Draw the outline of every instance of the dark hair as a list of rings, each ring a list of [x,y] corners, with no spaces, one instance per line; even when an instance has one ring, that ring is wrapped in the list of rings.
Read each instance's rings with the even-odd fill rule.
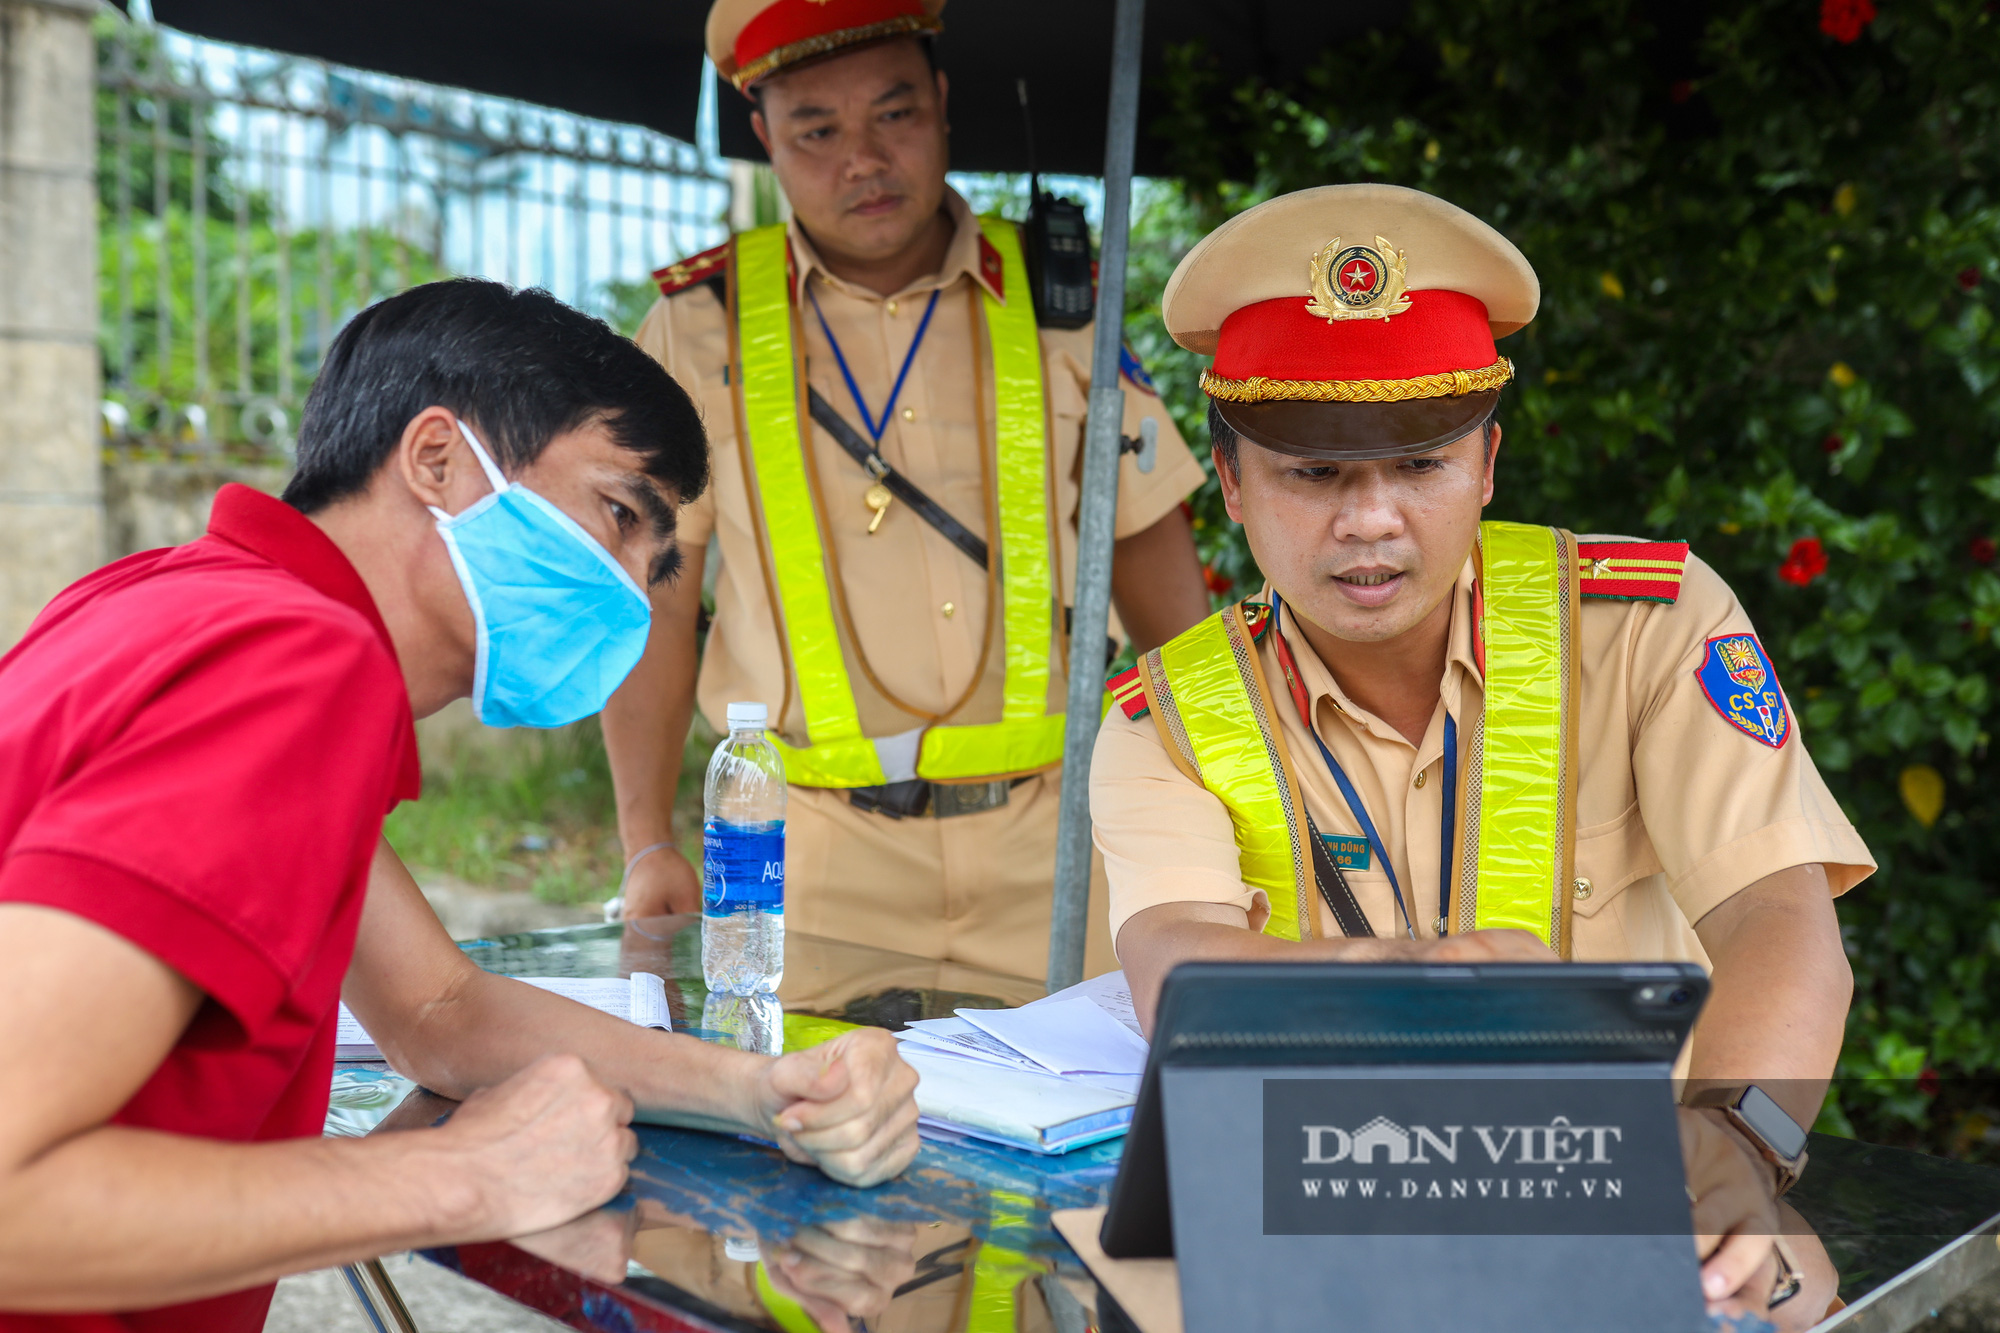
[[[1221,415],[1215,400],[1211,398],[1208,403],[1207,422],[1213,448],[1232,470],[1237,466],[1238,440],[1237,434]]]
[[[468,420],[504,471],[513,472],[533,462],[556,436],[601,420],[618,445],[641,456],[645,473],[672,488],[682,505],[700,496],[708,481],[707,442],[700,415],[685,390],[651,357],[602,322],[537,289],[517,290],[493,281],[465,278],[420,285],[362,310],[335,338],[305,404],[299,432],[296,470],[281,498],[308,515],[364,489],[389,458],[410,421],[427,407],[441,406]]]
[[[893,38],[888,40],[914,39],[920,46],[930,72],[935,75],[939,68],[933,33],[913,33],[904,38]],[[764,110],[763,94],[772,76],[767,76],[746,90],[751,100],[759,111]],[[838,48],[817,59],[827,59],[880,43],[863,43],[857,46]],[[817,60],[800,61],[788,68],[800,68]]]

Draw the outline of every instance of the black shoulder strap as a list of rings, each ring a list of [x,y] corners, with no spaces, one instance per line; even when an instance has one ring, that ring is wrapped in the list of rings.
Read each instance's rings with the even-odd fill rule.
[[[973,533],[901,473],[892,468],[815,389],[809,389],[809,412],[813,419],[876,480],[956,546],[984,571],[989,559],[987,543]],[[719,304],[727,307],[726,275],[719,271],[700,281],[709,287]]]
[[[988,567],[988,544],[969,530],[903,475],[885,462],[879,454],[826,400],[817,389],[809,389],[809,411],[814,421],[824,429],[877,481],[907,505],[983,570]]]
[[[1305,818],[1306,834],[1311,846],[1311,855],[1314,880],[1320,894],[1332,912],[1344,936],[1352,938],[1373,936],[1372,928],[1342,873],[1308,814]]]

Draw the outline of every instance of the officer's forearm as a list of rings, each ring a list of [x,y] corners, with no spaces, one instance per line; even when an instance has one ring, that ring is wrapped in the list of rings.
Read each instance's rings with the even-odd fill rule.
[[[1694,1033],[1689,1073],[1692,1084],[1757,1082],[1802,1126],[1815,1121],[1840,1049],[1853,986],[1823,866],[1812,864],[1779,871],[1739,891],[1695,924],[1713,966],[1710,997]]]
[[[1119,929],[1116,945],[1143,1029],[1150,1035],[1161,986],[1176,964],[1191,961],[1319,961],[1378,962],[1425,958],[1452,958],[1462,961],[1525,960],[1548,955],[1531,936],[1522,935],[1520,944],[1503,938],[1520,932],[1481,932],[1443,942],[1410,940],[1391,937],[1337,938],[1294,941],[1249,930],[1249,916],[1239,907],[1207,902],[1185,901],[1157,905],[1133,915]]]
[[[1119,619],[1138,652],[1150,651],[1197,623],[1209,613],[1209,602],[1189,522],[1178,506],[1153,525],[1115,543],[1112,592]]]
[[[694,702],[695,683],[699,662],[698,628],[705,557],[703,548],[684,549],[684,564],[676,582],[653,590],[653,625],[644,656],[602,711],[601,723],[616,794],[619,832],[628,856],[653,843],[672,840],[671,818]]]

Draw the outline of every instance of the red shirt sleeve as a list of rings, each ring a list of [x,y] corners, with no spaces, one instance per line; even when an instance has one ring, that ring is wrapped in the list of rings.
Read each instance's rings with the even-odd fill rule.
[[[352,947],[328,936],[349,895],[364,892],[368,862],[398,782],[409,726],[403,679],[383,645],[354,618],[287,614],[206,626],[171,664],[135,663],[133,688],[148,691],[144,700],[93,719],[110,734],[80,738],[75,765],[50,786],[19,828],[0,876],[0,900],[41,903],[96,921],[170,964],[253,1031],[267,1021],[324,949]]]

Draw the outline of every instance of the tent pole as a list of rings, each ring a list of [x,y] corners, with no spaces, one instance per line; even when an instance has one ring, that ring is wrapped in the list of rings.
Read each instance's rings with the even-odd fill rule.
[[[1047,984],[1051,991],[1077,983],[1082,977],[1088,916],[1091,858],[1089,778],[1092,749],[1100,723],[1104,680],[1099,654],[1107,636],[1121,433],[1125,401],[1119,373],[1133,161],[1140,85],[1141,47],[1145,0],[1116,0],[1104,175],[1104,208],[1089,406],[1084,451],[1061,794]]]

